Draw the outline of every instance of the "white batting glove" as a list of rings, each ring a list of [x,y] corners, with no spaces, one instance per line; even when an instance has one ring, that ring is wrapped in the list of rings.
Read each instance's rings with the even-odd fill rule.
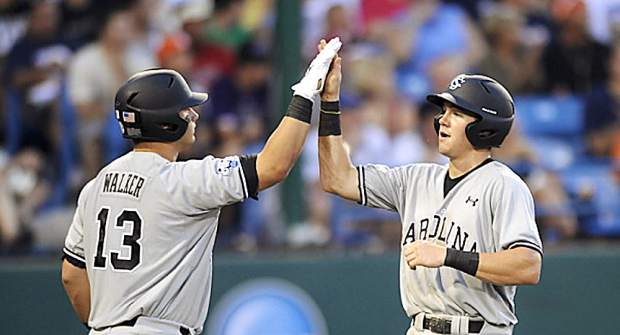
[[[299,82],[292,86],[295,95],[301,96],[313,101],[313,97],[322,91],[324,84],[325,78],[328,72],[331,63],[342,45],[338,36],[329,41],[320,53],[313,59],[304,76]]]

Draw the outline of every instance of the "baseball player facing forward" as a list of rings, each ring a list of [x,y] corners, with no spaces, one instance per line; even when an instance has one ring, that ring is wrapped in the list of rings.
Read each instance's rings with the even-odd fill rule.
[[[295,92],[286,115],[266,143],[263,150],[255,156],[235,156],[223,158],[208,156],[201,160],[176,162],[179,152],[194,142],[195,123],[199,116],[193,107],[207,101],[207,94],[192,92],[184,79],[175,71],[162,69],[143,71],[133,76],[118,90],[115,100],[116,115],[124,137],[134,140],[134,150],[106,166],[84,188],[79,196],[77,208],[65,242],[62,270],[63,283],[72,304],[81,321],[91,328],[90,334],[200,334],[207,315],[212,277],[212,254],[220,208],[226,205],[256,197],[258,192],[284,179],[299,155],[309,129],[313,98],[321,91],[329,67],[341,44],[337,38],[330,41],[314,59],[302,80],[292,88]]]
[[[378,165],[353,166],[341,135],[338,106],[339,86],[328,79],[323,95],[322,103],[319,130],[320,181],[325,190],[364,205],[399,212],[402,223],[402,237],[400,271],[400,296],[405,312],[412,320],[407,335],[420,334],[511,334],[516,321],[514,298],[517,285],[538,284],[541,268],[542,246],[534,218],[534,205],[531,193],[523,181],[505,165],[491,158],[491,148],[500,146],[510,129],[514,118],[514,102],[505,88],[492,78],[479,75],[458,75],[445,92],[430,95],[426,98],[442,110],[435,120],[435,128],[439,136],[438,151],[449,158],[448,166],[433,164],[412,164],[394,168]],[[330,73],[330,77],[338,77],[340,73]]]

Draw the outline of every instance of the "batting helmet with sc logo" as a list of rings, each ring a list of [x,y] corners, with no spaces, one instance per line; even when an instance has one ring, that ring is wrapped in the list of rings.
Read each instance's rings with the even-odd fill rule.
[[[477,119],[466,127],[466,136],[470,143],[477,149],[487,149],[500,146],[509,132],[513,122],[515,109],[513,100],[510,94],[502,85],[492,78],[481,75],[475,75],[461,74],[454,78],[450,84],[447,91],[426,96],[428,101],[440,107],[447,102],[451,103],[468,114]],[[441,113],[434,120],[435,131],[439,132],[439,120]]]

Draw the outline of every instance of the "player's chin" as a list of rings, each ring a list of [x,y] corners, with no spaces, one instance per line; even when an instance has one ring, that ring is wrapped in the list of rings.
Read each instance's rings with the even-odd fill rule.
[[[441,154],[446,155],[449,151],[450,147],[448,143],[446,143],[445,139],[444,141],[440,140],[438,144],[438,152]]]

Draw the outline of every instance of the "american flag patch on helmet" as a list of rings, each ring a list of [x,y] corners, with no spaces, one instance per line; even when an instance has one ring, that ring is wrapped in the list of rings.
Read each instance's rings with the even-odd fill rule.
[[[131,112],[128,112],[124,111],[123,113],[122,111],[122,116],[123,122],[130,123],[135,123],[135,113]]]

